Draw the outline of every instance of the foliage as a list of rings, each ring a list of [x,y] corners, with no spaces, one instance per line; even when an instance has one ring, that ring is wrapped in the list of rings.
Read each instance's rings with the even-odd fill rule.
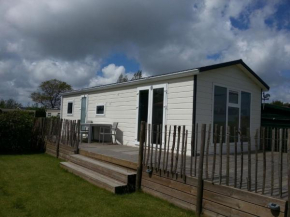
[[[33,131],[34,123],[34,117],[30,114],[24,111],[14,111],[0,114],[0,153],[17,153],[36,152],[40,152],[44,150],[44,143],[37,143],[36,135]]]
[[[16,102],[14,99],[10,99],[6,100],[2,99],[0,101],[0,108],[11,109],[16,109],[20,107],[22,107],[21,103]]]
[[[45,154],[35,154],[33,155],[19,155],[15,156],[11,155],[0,156],[0,163],[1,167],[0,172],[0,216],[19,217],[36,216],[46,217],[50,216],[57,217],[113,217],[117,216],[124,217],[146,216],[163,217],[168,217],[172,216],[177,217],[195,217],[193,212],[179,208],[167,202],[144,193],[136,193],[120,195],[115,195],[103,189],[101,189],[59,167],[60,160]]]
[[[289,103],[286,103],[282,101],[276,100],[274,101],[273,101],[269,104],[280,106],[284,106],[289,107],[290,105]]]
[[[120,74],[119,79],[118,77],[117,83],[127,82],[128,80],[128,78],[126,74],[125,76],[122,74]]]
[[[54,79],[53,79],[41,83],[39,87],[38,91],[31,93],[31,97],[34,102],[42,104],[44,107],[49,108],[59,108],[61,99],[60,94],[68,91],[72,90],[72,86],[64,82]]]
[[[134,73],[133,77],[131,78],[132,82],[133,80],[137,80],[142,78],[142,72],[143,71],[139,70],[135,73]]]
[[[25,109],[30,110],[35,110],[35,117],[46,117],[46,109],[43,107],[39,107],[41,108],[36,107],[32,106],[34,107],[28,107]]]

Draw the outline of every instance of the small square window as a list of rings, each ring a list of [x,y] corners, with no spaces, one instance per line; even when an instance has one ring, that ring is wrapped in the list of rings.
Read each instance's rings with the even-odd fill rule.
[[[239,102],[239,93],[234,91],[229,91],[229,103],[238,104]]]
[[[67,113],[68,114],[72,114],[73,110],[73,102],[68,102]]]
[[[96,115],[104,115],[105,111],[105,106],[103,105],[97,105],[96,108]]]
[[[51,113],[48,113],[47,116],[50,117],[51,117]]]

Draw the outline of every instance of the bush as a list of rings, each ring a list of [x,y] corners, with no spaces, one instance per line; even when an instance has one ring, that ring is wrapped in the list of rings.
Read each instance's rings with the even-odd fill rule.
[[[44,149],[43,144],[38,145],[36,139],[37,135],[33,135],[35,134],[33,130],[34,122],[34,118],[29,113],[22,111],[15,111],[13,112],[9,112],[0,114],[0,153],[15,153],[38,152],[42,152]]]

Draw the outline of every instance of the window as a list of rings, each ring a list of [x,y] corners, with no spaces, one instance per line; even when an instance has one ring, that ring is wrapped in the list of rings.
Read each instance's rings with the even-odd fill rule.
[[[50,117],[51,117],[51,113],[47,113],[47,116]]]
[[[96,106],[96,115],[104,115],[105,113],[105,105],[103,104],[99,104],[97,105]]]
[[[67,113],[68,114],[72,115],[73,111],[73,102],[68,102]]]
[[[247,136],[247,129],[250,128],[250,118],[251,98],[251,94],[247,92],[242,91],[238,91],[232,90],[228,88],[218,86],[214,86],[214,109],[213,126],[218,125],[218,135],[220,132],[220,127],[223,126],[223,130],[222,134],[224,135],[223,142],[225,142],[226,134],[226,127],[229,126],[230,128],[230,134],[233,136],[234,134],[234,127],[236,130],[240,130],[243,136]],[[234,138],[230,137],[230,142],[234,142]]]

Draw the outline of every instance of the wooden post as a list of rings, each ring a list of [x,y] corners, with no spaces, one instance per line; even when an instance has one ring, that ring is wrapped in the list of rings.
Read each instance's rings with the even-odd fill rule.
[[[241,131],[240,133],[240,145],[241,159],[241,167],[240,180],[240,184],[239,188],[241,189],[242,188],[243,176],[243,136]]]
[[[288,183],[288,206],[287,217],[290,217],[290,193],[289,195],[290,189],[290,129],[288,129],[288,133],[287,148],[287,169],[288,181],[287,179]]]
[[[145,130],[144,128],[145,133],[144,140],[144,148],[143,155],[144,153],[143,157],[143,161],[144,163],[142,164],[146,166],[146,162],[147,152],[147,138],[148,124],[145,124]]]
[[[196,215],[199,217],[201,216],[202,212],[202,206],[203,188],[203,165],[204,151],[205,141],[206,129],[206,125],[204,124],[202,125],[201,138],[200,155],[199,159],[198,174],[197,190],[196,203]]]
[[[235,126],[234,128],[234,186],[236,189],[237,185],[237,130]]]
[[[185,140],[185,144],[184,157],[184,161],[183,165],[184,163],[183,172],[183,179],[185,183],[186,179],[186,158],[187,144],[188,130],[186,130]]]
[[[248,191],[251,191],[251,141],[250,130],[248,127],[247,131],[248,143],[248,186],[247,184],[248,188]]]
[[[262,193],[263,195],[265,191],[266,175],[266,159],[265,144],[265,128],[263,128],[262,131],[262,141],[263,145],[262,143],[263,153],[263,178],[262,189]]]
[[[162,154],[161,156],[162,152],[162,126],[161,124],[159,129],[160,143],[159,149],[158,164],[158,172],[162,172],[161,171],[160,167],[161,161]]]
[[[205,174],[207,180],[208,178],[208,162],[209,158],[208,160],[209,152],[210,137],[211,135],[211,124],[209,124],[208,131],[208,136],[206,146],[206,163]]]
[[[164,151],[163,156],[163,173],[165,173],[165,167],[166,159],[165,161],[166,157],[166,153],[167,139],[167,125],[165,125],[164,140],[164,149],[163,153]]]
[[[76,144],[77,144],[75,149],[75,153],[78,154],[79,152],[79,146],[81,142],[80,141],[80,132],[81,128],[80,124],[80,120],[78,120],[77,123],[77,129],[76,127],[77,133],[77,137],[76,141],[77,139]]]
[[[58,131],[57,134],[57,146],[56,157],[59,158],[59,149],[60,143],[61,131],[62,119],[57,121],[57,126],[56,126]]]
[[[223,144],[223,126],[221,126],[220,129],[220,141],[219,156],[220,156],[219,163],[219,183],[221,186],[222,178],[222,160]]]
[[[142,171],[143,159],[143,149],[145,137],[145,123],[143,120],[141,123],[140,137],[139,150],[138,163],[136,179],[136,189],[137,191],[141,190]]]
[[[174,172],[176,175],[176,179],[177,177],[177,170],[178,162],[179,152],[180,140],[180,136],[181,128],[182,127],[178,126],[178,131],[177,146],[177,151],[176,156],[175,167]]]
[[[176,140],[176,125],[174,126],[173,139],[172,151],[171,156],[171,170],[170,171],[173,177],[173,171],[174,157],[175,142]]]
[[[255,191],[257,194],[257,187],[258,181],[257,177],[258,169],[258,137],[259,131],[257,128],[255,138]]]
[[[194,151],[195,147],[195,124],[192,125],[191,140],[191,148],[190,163],[190,176],[194,175],[192,174],[193,164],[193,158],[195,150]]]
[[[213,159],[212,174],[212,182],[214,182],[215,171],[216,157],[216,152],[217,138],[217,134],[218,126],[219,125],[215,124],[214,137],[214,150]]]
[[[279,165],[278,171],[279,175],[279,197],[282,198],[282,179],[283,163],[283,129],[280,129],[279,146],[280,146],[279,153],[279,161],[278,165]]]
[[[182,144],[181,149],[181,157],[180,170],[180,174],[182,178],[183,172],[183,164],[184,156],[183,151],[184,153],[185,139],[185,126],[184,124],[182,131],[182,142],[181,146]]]
[[[157,127],[156,137],[155,152],[155,160],[154,164],[155,170],[156,172],[158,170],[157,163],[158,146],[159,134],[159,125],[155,126]]]
[[[153,142],[154,135],[153,137],[154,133],[154,125],[152,125],[151,130],[151,146],[150,161],[150,167],[153,172],[153,157],[154,149],[153,145],[154,141]]]
[[[229,157],[230,151],[230,126],[228,126],[227,131],[227,157],[226,161],[227,159],[226,164],[226,184],[228,187],[229,183],[229,168],[230,166],[229,161],[230,155]]]
[[[171,128],[171,124],[169,127],[168,142],[167,150],[166,159],[166,163],[165,172],[167,172],[168,165],[169,151],[170,142]]]
[[[274,157],[275,141],[275,129],[272,129],[272,136],[271,151],[271,196],[273,195],[274,183]]]
[[[194,155],[194,160],[195,164],[194,165],[194,176],[196,176],[197,166],[197,155],[198,141],[198,124],[196,124],[195,138],[196,138],[195,144]]]

